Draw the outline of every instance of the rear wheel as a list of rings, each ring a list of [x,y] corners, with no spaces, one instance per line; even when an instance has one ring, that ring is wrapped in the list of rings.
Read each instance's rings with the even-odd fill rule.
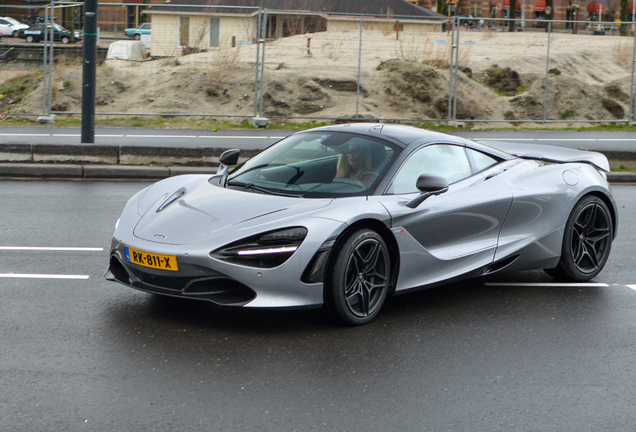
[[[26,37],[26,42],[31,43],[35,40],[34,39],[32,35],[31,37],[30,35]]]
[[[68,37],[62,37],[61,42],[64,44],[68,44],[70,40]]]
[[[376,317],[385,301],[390,287],[391,264],[387,246],[381,236],[375,231],[368,229],[361,229],[348,236],[336,251],[331,266],[328,270],[325,298],[327,309],[335,320],[340,323],[350,325],[360,325],[368,323]]]
[[[140,36],[139,34],[135,34],[134,36],[133,34],[133,39],[136,40],[140,40]]]
[[[561,258],[557,267],[553,269],[545,269],[546,273],[553,277],[572,280],[578,282],[591,280],[601,272],[609,257],[611,248],[613,228],[611,216],[608,207],[599,197],[589,195],[583,198],[577,203],[569,217],[565,229]]]

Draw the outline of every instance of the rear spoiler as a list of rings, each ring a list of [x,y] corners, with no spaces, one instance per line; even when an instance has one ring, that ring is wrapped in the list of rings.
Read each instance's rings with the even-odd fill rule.
[[[603,171],[610,172],[610,166],[607,157],[601,153],[597,152],[574,149],[562,147],[542,145],[513,143],[498,141],[490,141],[474,140],[483,144],[505,152],[514,156],[524,159],[531,159],[554,163],[587,163],[593,165]]]

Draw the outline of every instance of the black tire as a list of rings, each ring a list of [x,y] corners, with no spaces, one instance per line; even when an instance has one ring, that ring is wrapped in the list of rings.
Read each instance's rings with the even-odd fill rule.
[[[561,258],[556,268],[543,270],[549,275],[559,279],[564,279],[579,282],[589,281],[600,273],[609,258],[613,236],[613,230],[611,214],[606,204],[596,196],[589,195],[582,198],[575,206],[570,215],[566,224],[563,242]]]
[[[28,43],[32,43],[34,40],[33,36],[30,35],[26,37],[26,42]]]
[[[390,288],[391,272],[391,264],[388,249],[382,237],[375,231],[368,229],[361,229],[350,234],[338,245],[326,275],[325,296],[325,306],[334,320],[341,324],[352,325],[360,325],[368,323],[376,317],[385,301]]]
[[[133,34],[133,39],[136,40],[140,40],[140,36],[139,34],[135,34],[134,36]]]
[[[64,44],[68,44],[70,40],[68,37],[62,37],[61,42]]]

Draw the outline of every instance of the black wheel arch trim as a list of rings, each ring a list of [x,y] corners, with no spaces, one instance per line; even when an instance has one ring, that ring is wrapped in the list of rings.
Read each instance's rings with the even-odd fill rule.
[[[391,276],[389,290],[387,297],[392,296],[395,292],[399,271],[399,249],[397,241],[391,231],[384,223],[377,219],[369,218],[365,218],[357,221],[346,227],[338,236],[335,243],[331,249],[325,268],[328,269],[332,266],[335,254],[333,253],[348,237],[348,236],[361,229],[370,229],[378,233],[383,239],[386,244],[388,249],[391,268]],[[327,277],[323,277],[323,281],[327,281]],[[323,297],[326,292],[323,288]]]

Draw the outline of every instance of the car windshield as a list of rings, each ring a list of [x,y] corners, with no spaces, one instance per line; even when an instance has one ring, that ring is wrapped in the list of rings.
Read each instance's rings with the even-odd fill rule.
[[[313,197],[331,197],[369,195],[374,191],[386,171],[399,152],[399,148],[386,141],[368,136],[339,132],[309,132],[291,136],[274,145],[248,161],[232,172],[228,181],[228,188],[242,188],[258,192]]]

